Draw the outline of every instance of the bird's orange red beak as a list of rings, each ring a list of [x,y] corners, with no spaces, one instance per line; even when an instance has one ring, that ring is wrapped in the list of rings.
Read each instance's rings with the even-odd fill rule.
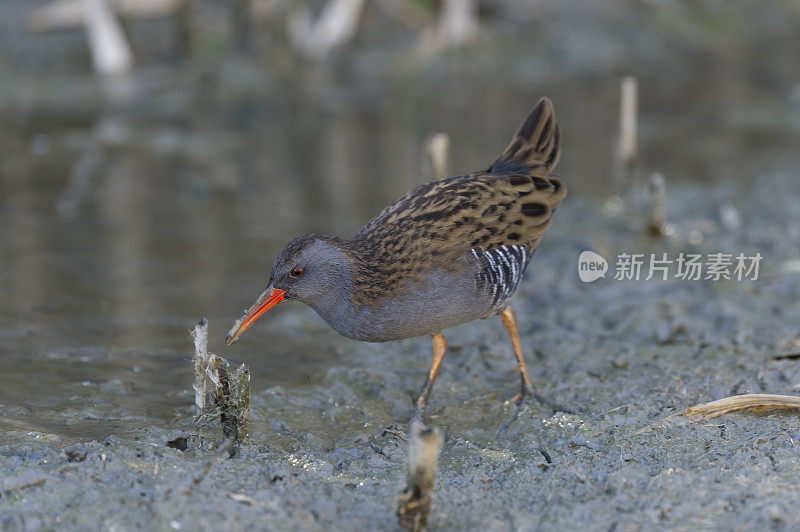
[[[240,319],[235,322],[226,339],[226,344],[230,345],[236,341],[240,335],[262,315],[271,308],[284,300],[285,290],[277,289],[270,286],[244,314]]]

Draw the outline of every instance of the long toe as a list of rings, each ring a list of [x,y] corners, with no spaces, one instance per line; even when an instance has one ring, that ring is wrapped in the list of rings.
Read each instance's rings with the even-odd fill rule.
[[[541,402],[549,406],[544,398],[534,390],[532,386],[528,385],[523,385],[520,391],[515,396],[511,398],[510,402],[518,406],[520,406],[526,399],[530,397],[534,397]]]

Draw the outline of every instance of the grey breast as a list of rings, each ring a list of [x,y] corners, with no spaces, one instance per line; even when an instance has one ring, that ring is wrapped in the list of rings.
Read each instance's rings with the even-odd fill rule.
[[[508,245],[488,250],[476,249],[448,269],[433,269],[422,280],[412,280],[392,297],[358,309],[343,309],[350,317],[346,327],[337,327],[336,320],[327,320],[340,334],[357,340],[373,342],[384,342],[434,333],[457,325],[493,315],[503,308],[508,298],[514,293],[529,261],[528,249],[523,245]]]

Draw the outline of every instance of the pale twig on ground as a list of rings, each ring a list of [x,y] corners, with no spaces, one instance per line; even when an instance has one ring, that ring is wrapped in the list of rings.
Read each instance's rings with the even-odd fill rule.
[[[726,398],[694,406],[686,409],[681,414],[693,420],[708,419],[714,418],[728,413],[744,411],[759,412],[782,409],[800,409],[800,397],[783,395],[767,394],[745,394]]]
[[[197,415],[205,409],[207,404],[211,402],[213,395],[209,393],[209,381],[205,377],[206,369],[209,363],[208,344],[208,322],[206,318],[201,319],[191,333],[194,342],[195,352],[194,360],[195,382],[193,387],[195,391],[195,406]]]
[[[250,376],[248,368],[244,363],[232,371],[229,363],[223,358],[208,352],[208,321],[202,317],[192,332],[195,348],[194,366],[195,376],[194,388],[195,392],[195,417],[194,422],[197,427],[204,426],[214,419],[219,418],[222,425],[223,435],[226,441],[231,441],[231,456],[235,453],[236,448],[248,437],[250,390]]]
[[[11,494],[12,492],[32,487],[40,486],[45,483],[49,476],[33,471],[26,471],[13,478],[5,479],[0,479],[0,495],[7,496]]]
[[[651,206],[648,229],[652,235],[660,237],[667,237],[671,236],[675,233],[675,229],[674,225],[666,220],[666,208],[667,198],[665,177],[660,173],[654,173],[651,177],[649,185],[649,193]]]
[[[407,530],[420,531],[425,525],[432,506],[432,492],[434,488],[439,456],[442,444],[442,437],[440,431],[435,428],[426,428],[421,422],[413,422],[410,431],[410,441],[408,451],[408,466],[406,482],[406,486],[399,498],[396,511],[401,525]]]

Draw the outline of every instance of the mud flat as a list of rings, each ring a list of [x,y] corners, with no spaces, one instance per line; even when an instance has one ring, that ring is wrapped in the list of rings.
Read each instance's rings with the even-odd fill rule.
[[[691,405],[743,393],[797,394],[800,383],[800,263],[796,176],[776,175],[723,186],[682,185],[668,189],[667,217],[675,224],[675,236],[660,240],[647,235],[647,219],[636,207],[569,199],[558,214],[515,301],[535,386],[573,413],[556,412],[532,403],[504,434],[496,434],[514,411],[505,401],[516,392],[515,364],[501,325],[493,319],[449,331],[451,346],[428,411],[444,436],[429,529],[559,530],[722,529],[794,529],[799,521],[800,420],[795,412],[727,414],[709,421],[692,421],[678,414]],[[118,417],[115,434],[99,441],[72,441],[46,429],[14,428],[14,409],[0,405],[5,437],[0,449],[0,528],[6,530],[50,528],[160,529],[392,530],[398,527],[394,507],[405,477],[407,420],[430,357],[426,338],[381,345],[356,344],[328,336],[312,313],[298,306],[280,318],[288,332],[312,331],[340,353],[320,378],[266,389],[256,369],[252,373],[251,441],[234,459],[218,457],[221,435],[210,430],[198,438],[188,416],[172,421],[148,418],[147,412]],[[614,258],[621,253],[666,253],[674,259],[681,252],[762,254],[757,281],[614,280]],[[611,260],[607,278],[584,284],[577,277],[577,255],[588,248]],[[115,416],[95,403],[53,415],[52,426],[91,416]],[[190,413],[192,370],[187,361],[184,381],[173,384]],[[135,383],[99,390],[99,394],[137,393]]]

